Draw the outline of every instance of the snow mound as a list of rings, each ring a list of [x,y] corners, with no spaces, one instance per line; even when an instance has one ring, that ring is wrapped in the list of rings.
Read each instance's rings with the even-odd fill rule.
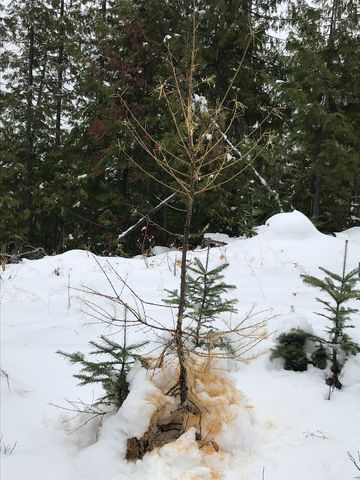
[[[301,238],[312,237],[320,233],[305,215],[298,211],[294,210],[293,212],[283,213],[276,214],[266,221],[266,225],[267,229],[262,231],[271,233],[272,235],[283,238],[299,239]]]
[[[313,335],[313,328],[305,317],[301,315],[293,313],[289,313],[285,317],[280,323],[276,331],[276,337],[274,337],[274,341],[281,334],[287,332],[292,329],[300,329]]]
[[[146,370],[140,366],[137,361],[129,373],[128,378],[130,386],[130,392],[123,404],[118,413],[119,423],[122,427],[123,432],[126,434],[127,438],[136,437],[140,437],[144,434],[148,427],[152,416],[156,411],[158,402],[164,402],[163,395],[153,382],[149,381]]]
[[[145,431],[154,429],[154,421],[173,418],[174,412],[179,411],[175,398],[168,396],[161,391],[169,388],[169,374],[174,378],[176,365],[168,362],[164,368],[156,368],[152,371],[145,370],[138,362],[133,367],[128,376],[131,392],[118,412],[105,418],[99,431],[97,442],[83,449],[77,457],[77,466],[83,477],[95,480],[179,480],[213,480],[237,478],[241,463],[239,456],[250,455],[256,452],[258,440],[255,432],[252,406],[248,404],[246,397],[236,387],[228,375],[227,371],[221,368],[221,361],[214,360],[210,365],[209,361],[200,362],[188,370],[190,388],[192,392],[192,397],[202,409],[200,429],[203,439],[199,440],[195,435],[199,430],[198,420],[194,414],[189,414],[186,418],[188,430],[179,437],[146,453],[144,457],[135,461],[118,461],[125,457],[127,440],[135,434],[139,439]]]
[[[336,233],[336,237],[338,237],[342,239],[347,239],[352,242],[360,244],[360,227],[352,227],[342,232]]]

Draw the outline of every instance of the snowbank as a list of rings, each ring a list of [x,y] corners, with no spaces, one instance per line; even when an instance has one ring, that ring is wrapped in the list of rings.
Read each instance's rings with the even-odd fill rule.
[[[263,230],[264,233],[269,233],[274,236],[284,239],[300,240],[304,238],[312,237],[316,237],[317,235],[321,235],[308,218],[299,211],[294,210],[293,212],[281,213],[275,215],[268,219],[265,225],[268,228]]]
[[[336,233],[336,237],[346,240],[346,239],[353,243],[360,244],[360,227],[352,227],[342,232]]]
[[[144,431],[154,410],[153,400],[159,395],[161,384],[149,382],[142,369],[133,370],[132,391],[123,409],[114,415],[105,418],[100,429],[98,420],[69,436],[69,427],[79,426],[75,412],[64,411],[52,405],[70,408],[66,399],[90,403],[101,394],[95,386],[79,387],[72,375],[77,370],[57,355],[56,350],[89,352],[88,342],[101,335],[121,335],[116,325],[104,324],[89,316],[84,304],[84,286],[113,295],[102,269],[112,276],[115,287],[121,290],[121,284],[112,270],[127,281],[143,299],[156,304],[166,296],[165,290],[178,288],[180,276],[178,252],[167,252],[165,262],[163,255],[155,256],[147,264],[143,259],[101,258],[82,251],[70,251],[65,254],[8,266],[0,272],[1,354],[1,367],[6,374],[1,375],[1,476],[10,480],[34,479],[39,480],[194,480],[260,480],[263,472],[267,480],[338,480],[353,478],[358,473],[346,455],[348,449],[355,457],[359,448],[360,414],[360,357],[352,357],[345,366],[342,391],[334,392],[329,402],[323,372],[314,368],[302,373],[290,372],[270,367],[268,350],[274,345],[271,337],[258,346],[259,357],[248,364],[238,363],[230,374],[237,387],[245,394],[231,405],[232,422],[222,417],[226,428],[218,430],[216,439],[219,451],[207,445],[199,449],[192,429],[173,443],[155,450],[137,462],[124,462],[127,437]],[[225,247],[210,249],[210,268],[229,261],[225,281],[236,286],[232,296],[237,297],[240,317],[250,311],[257,311],[259,320],[269,318],[267,329],[270,334],[298,326],[322,335],[327,324],[326,319],[313,314],[320,309],[315,299],[316,292],[301,281],[300,273],[320,274],[318,267],[323,266],[335,272],[341,272],[345,238],[349,240],[348,269],[357,268],[359,260],[359,226],[344,232],[335,238],[319,233],[307,218],[299,212],[274,215],[254,238],[233,240]],[[212,397],[198,381],[199,395],[225,412],[222,402],[230,399],[220,394],[220,384],[214,383],[218,393]],[[156,320],[172,327],[173,318],[167,309],[160,310],[149,304],[146,311]],[[355,314],[349,334],[360,343],[360,316]],[[129,342],[149,338],[150,332],[137,330],[130,334]],[[113,315],[122,313],[104,301],[99,304]],[[204,262],[206,251],[189,252],[190,263],[196,255]],[[17,444],[11,454],[4,453],[4,446]],[[129,301],[134,301],[133,295],[124,291]],[[214,440],[209,420],[209,440]],[[359,308],[359,300],[350,306]]]

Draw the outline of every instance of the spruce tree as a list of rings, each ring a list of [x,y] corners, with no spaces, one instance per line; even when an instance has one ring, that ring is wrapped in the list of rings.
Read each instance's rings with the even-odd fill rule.
[[[349,323],[352,316],[357,313],[358,309],[347,306],[348,302],[360,298],[360,291],[358,287],[359,277],[359,268],[354,269],[347,273],[346,266],[348,242],[346,240],[342,271],[339,275],[322,267],[318,267],[326,277],[320,278],[310,275],[301,275],[304,282],[308,285],[318,289],[326,295],[325,299],[316,297],[316,301],[324,307],[325,312],[314,312],[318,315],[327,319],[330,325],[326,327],[327,338],[309,333],[299,329],[293,329],[280,335],[277,340],[277,346],[272,350],[271,359],[280,358],[285,359],[284,368],[288,370],[303,371],[307,369],[307,365],[311,364],[321,369],[330,366],[331,375],[326,380],[326,384],[330,386],[329,399],[332,388],[341,389],[342,385],[339,379],[340,374],[347,359],[351,355],[355,355],[360,352],[360,346],[346,333],[347,329],[355,327]]]
[[[309,363],[320,369],[325,369],[327,362],[327,353],[321,342],[322,340],[318,337],[301,329],[297,328],[281,334],[276,340],[276,347],[271,350],[271,359],[273,360],[279,358],[284,359],[284,370],[303,371],[307,370]]]
[[[0,143],[2,168],[0,180],[0,190],[7,193],[2,205],[1,228],[2,243],[6,250],[22,249],[21,243],[44,247],[49,253],[61,249],[65,227],[64,217],[68,204],[72,205],[77,202],[76,195],[79,191],[77,177],[86,170],[79,160],[79,137],[74,142],[74,132],[70,135],[70,131],[76,122],[74,113],[80,105],[77,101],[76,77],[81,69],[79,28],[81,1],[66,1],[12,0],[5,8],[3,27],[4,48],[1,54],[1,63],[3,67],[1,101],[2,110]]]
[[[135,360],[140,359],[139,351],[148,342],[142,342],[135,344],[127,345],[125,340],[122,345],[105,336],[101,336],[98,342],[93,341],[89,342],[94,349],[88,354],[98,357],[106,357],[102,360],[99,358],[92,360],[87,359],[82,352],[68,353],[61,351],[56,352],[69,360],[73,364],[77,364],[81,366],[80,373],[73,375],[80,381],[80,385],[84,385],[96,383],[100,383],[105,392],[105,395],[97,399],[94,405],[98,405],[102,404],[120,407],[128,395],[129,389],[128,383],[126,378],[129,371]]]
[[[1,53],[3,70],[1,98],[2,108],[1,128],[2,132],[1,143],[5,145],[2,158],[2,170],[12,172],[15,176],[18,188],[8,189],[6,183],[9,179],[8,174],[0,179],[2,183],[0,189],[8,192],[9,199],[4,203],[6,217],[6,209],[12,215],[19,213],[22,217],[23,231],[17,232],[18,237],[22,232],[29,241],[32,235],[33,223],[33,199],[34,179],[37,163],[35,159],[40,135],[36,135],[44,122],[44,110],[40,107],[42,96],[41,68],[44,63],[47,35],[46,20],[49,14],[48,5],[42,3],[35,0],[24,2],[13,0],[7,6],[4,12],[4,48]],[[3,242],[6,248],[16,248],[12,235],[13,229],[5,230]]]
[[[338,274],[330,271],[322,267],[318,267],[326,276],[322,279],[309,275],[302,275],[303,281],[307,284],[322,291],[330,299],[324,299],[316,298],[316,300],[324,306],[325,313],[316,312],[317,315],[324,317],[331,323],[326,329],[329,339],[317,338],[326,350],[332,374],[327,380],[327,384],[333,387],[342,388],[338,378],[341,371],[346,360],[349,355],[356,355],[360,350],[360,346],[344,331],[354,326],[348,323],[352,315],[360,310],[345,305],[350,301],[360,297],[360,291],[357,287],[359,280],[359,268],[354,269],[347,273],[346,272],[347,248],[348,242],[346,241],[342,273]]]
[[[209,269],[209,248],[208,251],[205,266],[199,258],[195,258],[195,266],[191,265],[187,266],[189,271],[186,278],[185,309],[185,317],[194,323],[189,325],[189,331],[195,347],[203,347],[208,348],[211,343],[207,334],[216,329],[214,323],[221,313],[238,313],[235,307],[236,299],[224,299],[223,296],[230,290],[236,288],[234,285],[230,285],[224,282],[222,272],[228,267],[228,263],[222,264],[212,269]],[[168,291],[169,295],[167,303],[178,306],[179,302],[178,290],[173,291]],[[222,347],[227,343],[223,340]]]
[[[144,120],[145,124],[162,139],[165,145],[176,140],[170,131],[171,120],[166,109],[157,101],[159,85],[166,84],[171,76],[167,63],[163,61],[170,49],[178,65],[188,62],[192,1],[136,0],[132,2],[118,2],[117,8],[113,8],[114,16],[113,26],[102,39],[94,70],[105,86],[101,102],[97,106],[92,126],[93,140],[97,147],[95,159],[98,185],[102,190],[104,169],[111,169],[113,177],[117,179],[118,191],[106,182],[107,193],[98,197],[98,203],[102,205],[107,195],[111,197],[107,211],[109,222],[104,228],[111,228],[121,217],[114,214],[113,199],[121,200],[123,205],[121,218],[123,222],[131,220],[128,201],[131,196],[133,208],[146,215],[164,194],[160,188],[145,178],[137,168],[130,164],[122,151],[116,153],[113,147],[118,137],[123,145],[127,146],[129,154],[147,169],[156,169],[148,157],[132,140],[122,126],[121,121],[126,115],[119,99],[119,92],[127,102],[133,112]],[[214,105],[224,96],[239,63],[243,65],[232,86],[225,105],[231,113],[235,100],[246,105],[226,132],[229,140],[235,144],[245,136],[250,144],[250,132],[263,117],[264,107],[271,103],[264,85],[268,83],[268,58],[270,47],[265,33],[275,2],[221,2],[200,0],[196,5],[198,16],[198,62],[196,74],[197,88],[196,94]],[[258,195],[259,185],[264,190],[262,183],[254,179],[251,168],[244,171],[244,179],[233,181],[227,189],[217,189],[198,201],[193,219],[194,232],[203,229],[206,221],[213,230],[226,232],[233,235],[250,233],[247,223],[243,222],[244,210],[251,217],[249,221],[253,223],[261,221],[258,205],[266,203],[267,210],[264,216],[273,214],[277,209],[274,197],[265,190],[265,195]],[[180,233],[182,217],[175,211],[164,207],[163,219],[159,217],[154,220],[162,224],[165,218],[167,231]],[[264,154],[257,167],[267,176],[268,158]],[[121,28],[116,27],[116,18],[121,18]],[[263,131],[270,125],[264,123]],[[254,208],[247,207],[255,203]],[[211,210],[209,204],[215,205]]]
[[[341,0],[317,0],[310,3],[302,0],[289,6],[288,13],[291,21],[286,53],[283,57],[284,65],[284,82],[277,86],[286,111],[284,133],[281,137],[280,156],[283,160],[284,170],[289,195],[294,206],[308,215],[319,226],[329,231],[338,231],[357,221],[359,197],[358,180],[360,159],[359,154],[359,98],[360,72],[358,59],[360,50],[360,39],[358,33],[358,9],[356,2]]]

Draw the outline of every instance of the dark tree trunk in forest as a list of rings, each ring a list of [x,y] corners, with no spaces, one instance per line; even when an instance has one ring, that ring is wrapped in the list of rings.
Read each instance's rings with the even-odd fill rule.
[[[360,164],[358,164],[358,171],[355,175],[352,184],[350,196],[350,200],[348,216],[348,222],[350,225],[354,223],[353,222],[354,217],[360,217]]]
[[[181,263],[181,275],[180,286],[179,303],[177,325],[175,335],[175,340],[179,365],[179,378],[180,400],[181,405],[186,405],[188,398],[188,391],[187,372],[185,362],[185,350],[183,334],[183,321],[185,309],[186,271],[187,273],[187,253],[189,246],[190,229],[194,199],[191,197],[188,202],[186,210],[186,218],[184,226]]]
[[[334,50],[333,46],[334,42],[334,34],[337,28],[338,6],[338,0],[333,0],[331,12],[329,35],[327,41],[327,51],[328,55],[326,61],[326,67],[331,73],[334,68],[333,59],[334,61]],[[315,172],[312,179],[313,193],[311,215],[311,219],[315,222],[319,221],[321,213],[322,179],[322,172]],[[333,96],[328,93],[324,93],[322,99],[322,103],[326,112],[329,113],[335,109]],[[322,146],[324,139],[324,129],[321,125],[319,135],[319,142],[317,156],[319,156],[322,150]]]
[[[101,9],[102,14],[102,18],[104,19],[106,18],[107,10],[107,0],[102,0]]]
[[[55,143],[58,147],[61,143],[61,129],[62,107],[62,97],[63,83],[64,61],[64,21],[64,0],[61,0],[60,5],[59,28],[59,43],[57,65],[57,77],[56,100],[56,112]]]
[[[33,103],[33,83],[34,55],[35,48],[34,15],[34,2],[32,0],[31,3],[28,33],[28,72],[27,79],[26,110],[25,133],[25,180],[24,203],[24,209],[28,211],[28,216],[26,221],[27,225],[27,231],[28,239],[31,243],[32,233],[32,193],[33,171],[33,124],[34,120]]]
[[[311,218],[315,223],[319,220],[321,211],[321,186],[322,182],[320,174],[315,174],[312,179],[313,191],[312,207],[311,212]]]
[[[38,94],[36,102],[36,108],[38,109],[41,107],[43,96],[44,83],[45,79],[47,66],[48,56],[48,52],[45,52],[45,54],[43,64],[41,71],[41,74],[39,88]]]

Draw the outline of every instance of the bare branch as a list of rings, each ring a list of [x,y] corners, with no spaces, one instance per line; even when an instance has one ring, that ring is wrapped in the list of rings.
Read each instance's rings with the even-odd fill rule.
[[[355,459],[353,455],[348,451],[347,450],[347,454],[350,460],[354,465],[356,469],[360,472],[360,453],[358,450],[357,455],[357,459]],[[359,480],[360,476],[356,476],[358,477],[353,477]]]

